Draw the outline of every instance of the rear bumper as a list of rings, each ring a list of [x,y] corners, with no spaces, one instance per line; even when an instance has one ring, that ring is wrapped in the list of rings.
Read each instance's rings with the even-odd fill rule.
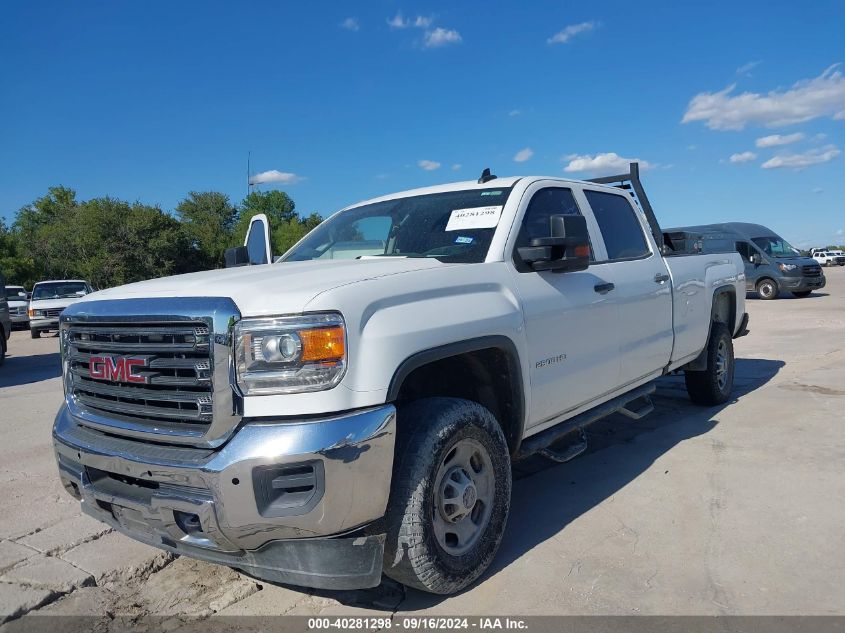
[[[395,431],[395,408],[391,405],[318,420],[288,421],[251,421],[244,424],[224,447],[214,450],[163,446],[108,436],[80,425],[64,406],[54,424],[53,436],[60,477],[65,488],[80,501],[85,512],[133,538],[171,552],[238,568],[270,581],[332,589],[370,587],[380,583],[383,551],[383,535],[364,536],[359,528],[383,517],[389,495]]]

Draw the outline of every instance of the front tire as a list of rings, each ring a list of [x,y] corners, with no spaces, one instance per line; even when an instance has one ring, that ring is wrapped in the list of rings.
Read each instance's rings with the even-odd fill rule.
[[[36,339],[40,338],[40,331],[35,329],[30,329],[31,337],[32,339]]]
[[[689,397],[694,403],[709,406],[721,404],[728,400],[732,392],[735,367],[734,351],[730,332],[727,325],[714,321],[707,347],[708,356],[707,367],[704,371],[685,371],[685,382]]]
[[[500,545],[509,511],[511,492],[511,476],[509,450],[502,429],[490,411],[477,403],[463,399],[438,397],[422,399],[400,408],[396,450],[390,500],[385,518],[386,532],[384,574],[402,584],[431,593],[446,595],[460,591],[476,580],[490,565]]]
[[[771,279],[762,279],[757,283],[756,290],[760,299],[767,300],[772,300],[777,298],[779,293],[779,288],[777,283]]]

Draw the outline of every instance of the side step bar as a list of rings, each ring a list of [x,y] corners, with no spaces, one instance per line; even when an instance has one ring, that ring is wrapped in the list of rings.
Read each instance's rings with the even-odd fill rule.
[[[562,463],[570,460],[586,451],[587,439],[584,430],[589,425],[618,412],[634,420],[638,420],[652,412],[654,408],[650,396],[656,391],[656,385],[652,382],[608,401],[594,408],[577,415],[537,434],[526,438],[512,459],[517,460],[522,459],[538,452],[548,458]],[[555,451],[548,447],[574,431],[580,431],[579,441],[571,445],[561,452]],[[629,407],[639,398],[645,402],[637,411]]]

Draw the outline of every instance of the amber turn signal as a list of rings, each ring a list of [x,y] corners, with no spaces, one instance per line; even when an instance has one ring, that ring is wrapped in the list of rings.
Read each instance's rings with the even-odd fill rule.
[[[301,361],[305,362],[338,360],[343,358],[345,354],[345,342],[343,326],[323,328],[307,329],[298,331],[302,344],[302,352]]]

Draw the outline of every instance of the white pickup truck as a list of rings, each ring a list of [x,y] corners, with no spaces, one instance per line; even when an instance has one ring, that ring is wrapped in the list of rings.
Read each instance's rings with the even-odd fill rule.
[[[65,401],[55,420],[53,436],[61,481],[87,512],[132,537],[172,552],[239,568],[266,580],[324,588],[358,588],[378,585],[383,573],[407,585],[442,595],[459,591],[479,577],[493,560],[504,532],[511,496],[511,461],[535,453],[564,462],[585,449],[584,426],[617,411],[637,419],[648,412],[656,377],[683,370],[691,399],[710,406],[730,399],[734,368],[732,339],[746,332],[744,272],[738,253],[671,255],[632,164],[631,173],[587,182],[542,177],[494,178],[487,169],[479,180],[409,191],[353,205],[330,217],[273,264],[265,219],[254,219],[245,245],[227,254],[229,261],[255,264],[143,282],[97,292],[66,309],[60,318]]]

